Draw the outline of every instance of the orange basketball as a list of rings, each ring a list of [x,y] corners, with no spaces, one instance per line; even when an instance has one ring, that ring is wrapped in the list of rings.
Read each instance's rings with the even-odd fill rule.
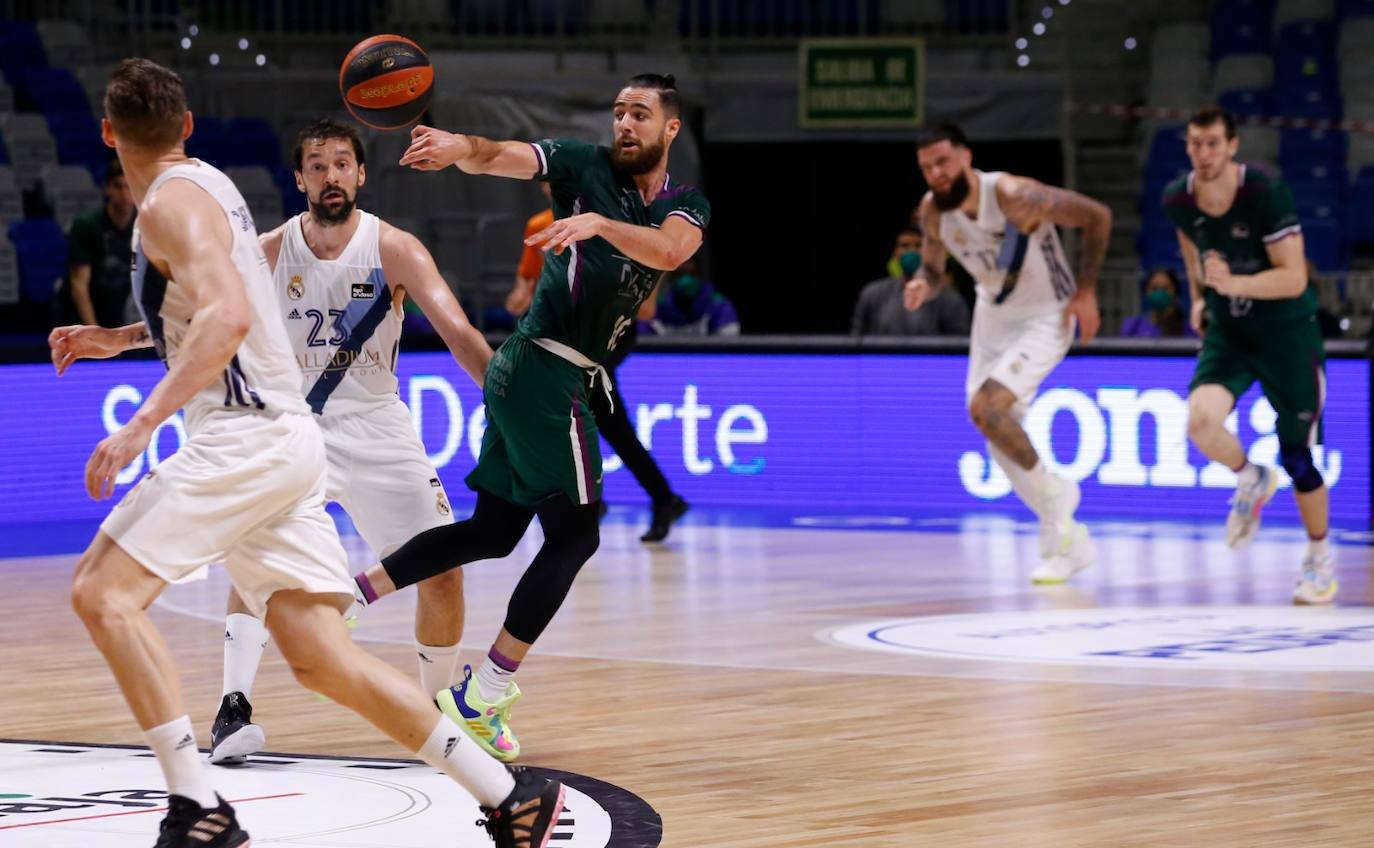
[[[400,129],[416,122],[428,107],[432,96],[433,68],[427,55],[417,44],[399,35],[384,34],[370,37],[360,42],[351,49],[341,64],[339,79],[340,92],[347,108],[360,122],[377,129]]]

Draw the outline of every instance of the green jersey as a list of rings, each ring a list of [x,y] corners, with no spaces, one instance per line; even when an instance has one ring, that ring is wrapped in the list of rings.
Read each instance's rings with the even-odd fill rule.
[[[548,251],[530,308],[517,327],[519,333],[530,338],[546,338],[567,345],[596,363],[602,362],[634,321],[639,307],[652,291],[664,272],[634,261],[600,236],[575,243],[558,255]],[[541,165],[536,178],[549,181],[556,220],[592,211],[615,221],[657,228],[669,217],[677,216],[704,230],[710,221],[710,206],[701,191],[668,178],[650,203],[645,204],[633,179],[614,170],[609,148],[573,140],[547,139],[532,144]]]
[[[1196,247],[1200,256],[1214,250],[1224,258],[1233,274],[1252,275],[1272,268],[1267,251],[1267,245],[1294,234],[1301,234],[1301,228],[1290,189],[1276,177],[1254,166],[1242,164],[1239,186],[1230,209],[1217,218],[1200,210],[1195,193],[1193,173],[1169,183],[1163,195],[1163,209],[1168,218]],[[1310,289],[1297,297],[1281,299],[1256,299],[1226,296],[1203,286],[1210,316],[1223,326],[1304,318],[1315,315],[1316,297]]]

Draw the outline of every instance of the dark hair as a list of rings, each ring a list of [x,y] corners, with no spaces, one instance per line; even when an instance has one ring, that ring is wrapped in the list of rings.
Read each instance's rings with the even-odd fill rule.
[[[1175,298],[1174,305],[1160,316],[1158,324],[1164,336],[1169,337],[1181,337],[1186,334],[1186,330],[1182,305],[1183,290],[1178,275],[1170,268],[1163,266],[1157,266],[1146,275],[1142,287],[1147,286],[1150,280],[1157,274],[1164,274],[1170,282]]]
[[[317,120],[301,129],[295,140],[292,156],[295,170],[302,170],[305,145],[310,142],[331,139],[344,139],[350,142],[358,165],[365,165],[365,152],[360,136],[352,126],[326,117]]]
[[[109,186],[117,179],[124,177],[124,170],[122,165],[116,157],[107,164],[102,184],[105,186]]]
[[[658,91],[660,103],[666,115],[670,118],[680,117],[681,111],[681,99],[676,84],[675,78],[673,74],[663,75],[649,73],[635,76],[626,83],[626,88],[638,88]]]
[[[121,61],[114,71],[106,88],[103,103],[105,114],[119,137],[137,146],[154,149],[170,148],[181,142],[184,116],[187,110],[185,88],[181,78],[170,69],[144,58],[131,58]]]
[[[1187,122],[1188,126],[1194,126],[1204,128],[1220,122],[1224,125],[1226,138],[1230,140],[1236,138],[1237,133],[1235,116],[1229,111],[1219,106],[1209,106],[1199,110],[1191,116]]]
[[[952,146],[960,148],[968,148],[969,146],[967,138],[961,128],[954,124],[941,124],[929,127],[924,127],[918,131],[915,146],[919,149],[933,145],[943,141],[948,141]]]
[[[904,234],[913,234],[923,238],[923,232],[919,227],[909,224],[900,227],[896,235],[896,239],[900,239]]]
[[[1171,268],[1164,266],[1157,266],[1150,271],[1146,276],[1144,280],[1145,285],[1158,274],[1164,274],[1168,279],[1176,297],[1181,297],[1183,293],[1180,280],[1177,274]]]

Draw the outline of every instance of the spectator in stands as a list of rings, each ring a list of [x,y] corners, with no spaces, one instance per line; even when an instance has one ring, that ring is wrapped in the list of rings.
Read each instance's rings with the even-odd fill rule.
[[[1182,308],[1180,281],[1172,270],[1161,267],[1151,272],[1145,284],[1142,312],[1127,319],[1121,330],[1121,336],[1154,338],[1165,337],[1195,337],[1196,333],[1188,324],[1187,316]]]
[[[131,245],[136,206],[119,160],[109,163],[104,180],[105,205],[100,209],[75,218],[70,228],[68,240],[68,273],[54,301],[56,326],[74,323],[115,328],[141,321],[131,300]]]
[[[736,336],[740,334],[740,323],[734,306],[728,298],[716,291],[712,283],[701,278],[698,264],[695,259],[690,259],[660,282],[653,317],[640,323],[641,330],[654,335],[707,335]]]
[[[938,295],[914,311],[908,311],[903,304],[903,286],[920,268],[922,235],[919,229],[908,226],[899,231],[887,267],[888,275],[865,285],[859,295],[852,317],[852,333],[857,335],[907,336],[930,335],[968,335],[971,321],[968,305],[953,286],[942,287]]]

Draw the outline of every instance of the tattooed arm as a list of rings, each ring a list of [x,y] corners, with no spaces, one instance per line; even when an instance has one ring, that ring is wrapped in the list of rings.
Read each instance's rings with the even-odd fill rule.
[[[1094,337],[1100,325],[1100,315],[1097,307],[1096,290],[1112,227],[1112,212],[1104,204],[1073,191],[1049,186],[1029,178],[1007,175],[997,181],[996,190],[999,204],[1009,220],[1023,233],[1032,233],[1044,222],[1082,230],[1083,237],[1077,282],[1078,290],[1068,304],[1067,311],[1078,320],[1082,339],[1085,343]]]
[[[934,204],[932,196],[929,192],[922,199],[917,211],[923,236],[921,266],[912,279],[906,282],[903,289],[903,301],[908,311],[915,311],[928,301],[936,297],[949,280],[947,267],[948,255],[938,236],[939,226],[939,213]]]

